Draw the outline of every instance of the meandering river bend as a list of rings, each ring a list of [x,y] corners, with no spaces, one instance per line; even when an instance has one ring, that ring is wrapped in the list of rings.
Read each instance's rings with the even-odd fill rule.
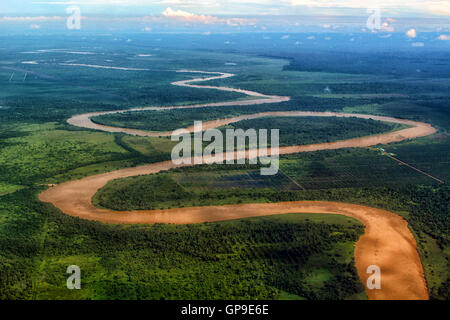
[[[366,273],[368,266],[375,265],[381,268],[381,290],[366,290],[369,299],[379,300],[394,299],[428,299],[428,293],[422,265],[417,249],[416,242],[405,220],[395,213],[365,206],[338,202],[310,201],[232,205],[155,210],[118,212],[94,207],[91,201],[96,192],[110,181],[120,178],[157,173],[171,169],[189,166],[185,164],[177,165],[169,161],[118,170],[56,185],[41,193],[38,199],[52,204],[66,214],[84,219],[117,224],[149,224],[160,223],[189,224],[293,213],[315,213],[338,214],[358,219],[365,227],[365,232],[355,245],[355,263],[360,278],[364,285],[370,275]],[[321,143],[280,148],[280,154],[286,154],[346,148],[365,147],[402,141],[430,135],[436,132],[435,128],[426,123],[380,116],[326,112],[279,111],[253,114],[205,122],[202,129],[218,127],[243,120],[271,116],[288,116],[355,117],[408,125],[410,127],[398,131],[328,143]],[[169,136],[172,132],[153,132],[100,125],[91,121],[91,117],[100,115],[135,111],[243,105],[254,105],[266,103],[277,103],[291,100],[287,97],[266,95],[248,90],[192,84],[207,81],[232,77],[234,74],[185,70],[179,72],[206,74],[211,76],[175,82],[173,85],[205,89],[212,89],[242,93],[256,99],[185,106],[153,107],[90,113],[74,116],[67,121],[74,126],[110,132],[121,132],[138,136]],[[192,126],[187,130],[194,131]]]

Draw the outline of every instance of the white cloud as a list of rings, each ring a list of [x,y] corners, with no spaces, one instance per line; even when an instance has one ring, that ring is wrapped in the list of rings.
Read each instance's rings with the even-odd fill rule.
[[[440,35],[438,38],[439,40],[450,41],[450,35]]]
[[[381,26],[380,30],[386,32],[394,32],[395,30],[395,28],[389,25],[388,22],[384,22]]]
[[[59,16],[38,16],[34,17],[26,16],[13,16],[15,17],[9,16],[2,16],[4,17],[0,17],[0,23],[1,21],[8,22],[15,22],[34,21],[55,21],[62,20],[66,19],[66,18]]]
[[[416,43],[412,43],[411,46],[414,47],[424,47],[424,43],[422,42],[414,42]]]
[[[30,27],[32,29],[39,29],[42,27],[40,25],[36,24],[31,24]]]
[[[147,2],[153,2],[153,4],[162,5],[169,5],[186,8],[193,7],[216,7],[221,6],[220,1],[208,0],[162,0],[158,1],[150,0]]]
[[[162,17],[165,18],[178,20],[188,22],[194,23],[211,24],[225,24],[229,26],[233,26],[238,27],[242,25],[255,25],[256,20],[252,19],[234,18],[219,18],[214,16],[204,15],[199,15],[189,12],[181,10],[174,10],[169,7],[162,12]]]
[[[174,10],[169,7],[162,13],[163,16],[170,17],[180,17],[189,18],[197,16],[195,14],[180,10]]]
[[[439,15],[450,15],[450,0],[408,0],[407,4],[404,0],[367,0],[363,1],[359,0],[290,0],[291,4],[294,6],[303,6],[315,8],[357,8],[361,9],[372,8],[393,9],[404,8],[412,9],[417,11],[433,13]]]
[[[307,7],[308,11],[319,13],[320,9],[327,8],[336,11],[340,9],[354,8],[358,9],[377,8],[382,8],[382,14],[389,12],[396,14],[400,12],[419,14],[450,15],[450,0],[363,0],[365,1],[357,0],[40,0],[22,0],[18,2],[28,2],[32,4],[63,5],[95,6],[134,7],[132,6],[160,8],[162,6],[166,6],[184,9],[191,11],[210,15],[235,14],[291,14],[293,6]]]
[[[196,22],[201,23],[210,24],[219,22],[219,19],[217,17],[202,15],[197,15],[186,11],[180,10],[173,10],[173,9],[169,7],[163,11],[162,16],[168,18],[184,20],[192,22]]]
[[[415,29],[411,29],[406,32],[406,36],[410,38],[415,38],[417,37],[417,33]]]

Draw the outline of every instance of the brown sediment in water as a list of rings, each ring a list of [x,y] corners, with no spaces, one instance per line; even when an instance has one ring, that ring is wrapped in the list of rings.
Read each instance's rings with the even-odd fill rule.
[[[365,290],[370,299],[380,300],[389,299],[428,299],[428,293],[422,267],[415,240],[409,229],[406,221],[392,212],[360,205],[336,202],[310,201],[214,206],[171,209],[167,210],[152,210],[120,212],[95,207],[91,201],[96,192],[112,180],[134,176],[152,174],[175,168],[191,166],[187,164],[177,165],[170,161],[118,170],[56,185],[40,194],[39,199],[44,202],[49,202],[66,214],[84,219],[116,224],[151,224],[158,223],[189,224],[230,220],[290,213],[322,213],[343,215],[357,219],[365,226],[365,233],[356,244],[355,251],[356,268],[361,281],[365,284],[368,277],[367,268],[373,264],[381,268],[381,290]],[[243,120],[269,116],[311,116],[334,117],[355,117],[408,125],[411,128],[370,136],[333,142],[280,148],[280,154],[291,154],[295,153],[358,147],[364,147],[401,141],[430,135],[437,132],[431,125],[425,123],[380,116],[326,112],[285,112],[281,111],[256,114],[205,122],[202,129],[212,128]],[[153,136],[171,135],[167,132],[151,132],[122,128],[116,128],[94,124],[89,118],[95,115],[142,110],[135,109],[120,111],[93,113],[72,117],[68,122],[77,126],[111,132],[123,132],[134,135]],[[264,98],[255,100],[204,105],[186,106],[182,108],[190,108],[217,105],[228,105],[259,104],[263,101],[288,101],[288,97],[267,96],[249,91],[245,94]],[[189,85],[194,81],[204,81],[232,76],[227,73],[217,77],[181,81],[173,84],[202,88],[225,89],[217,87]],[[148,108],[145,110],[161,110],[161,108]],[[237,89],[225,88],[231,92]],[[192,127],[186,129],[193,131]]]

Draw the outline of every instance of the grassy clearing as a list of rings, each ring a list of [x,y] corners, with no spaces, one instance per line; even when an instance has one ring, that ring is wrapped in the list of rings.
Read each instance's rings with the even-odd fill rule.
[[[140,164],[161,161],[170,159],[170,154],[173,143],[166,139],[130,137],[99,132],[78,130],[66,130],[64,126],[53,123],[46,123],[41,125],[33,124],[22,124],[11,131],[9,127],[5,127],[0,131],[6,135],[0,138],[2,142],[0,158],[0,181],[4,181],[0,186],[0,193],[14,191],[15,186],[37,184],[58,183],[100,173]]]
[[[0,174],[1,179],[19,184],[29,183],[29,181],[44,183],[48,177],[54,176],[79,167],[85,165],[109,161],[120,157],[125,158],[127,151],[114,143],[114,136],[96,132],[60,130],[56,124],[46,124],[44,125],[25,125],[15,128],[18,132],[17,137],[8,138],[6,146],[1,149],[0,165],[1,169]]]
[[[156,153],[160,153],[171,154],[173,147],[178,143],[171,141],[170,137],[163,137],[159,138],[151,137],[150,138],[144,137],[140,137],[126,136],[122,139],[128,146],[137,151],[141,154],[146,156],[150,156]]]
[[[14,192],[23,188],[24,188],[24,186],[16,185],[5,183],[0,181],[0,196]]]

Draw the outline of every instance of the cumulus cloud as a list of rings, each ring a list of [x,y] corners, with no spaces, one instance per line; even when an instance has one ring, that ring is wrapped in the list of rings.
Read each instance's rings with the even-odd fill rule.
[[[173,10],[173,9],[169,7],[162,13],[162,16],[169,18],[173,18],[178,19],[208,24],[215,23],[219,22],[219,19],[216,17],[204,15],[197,15],[186,11],[180,10]]]
[[[417,33],[415,29],[411,29],[406,32],[406,36],[410,38],[415,38],[417,37]]]
[[[163,11],[162,15],[168,17],[181,17],[188,18],[195,17],[195,14],[180,10],[174,10],[170,7]]]
[[[450,35],[440,35],[438,38],[439,40],[450,41]]]
[[[229,26],[235,26],[237,27],[243,25],[255,25],[256,20],[252,19],[236,18],[219,18],[214,16],[204,15],[200,15],[189,12],[182,10],[174,10],[169,7],[162,12],[162,17],[164,18],[177,20],[186,22],[206,24],[225,24]]]
[[[388,22],[384,22],[384,24],[383,22],[380,28],[381,31],[386,32],[394,32],[395,30],[395,28],[394,27],[389,25]]]
[[[414,42],[416,43],[412,43],[411,46],[414,47],[424,47],[424,43],[422,42]]]

